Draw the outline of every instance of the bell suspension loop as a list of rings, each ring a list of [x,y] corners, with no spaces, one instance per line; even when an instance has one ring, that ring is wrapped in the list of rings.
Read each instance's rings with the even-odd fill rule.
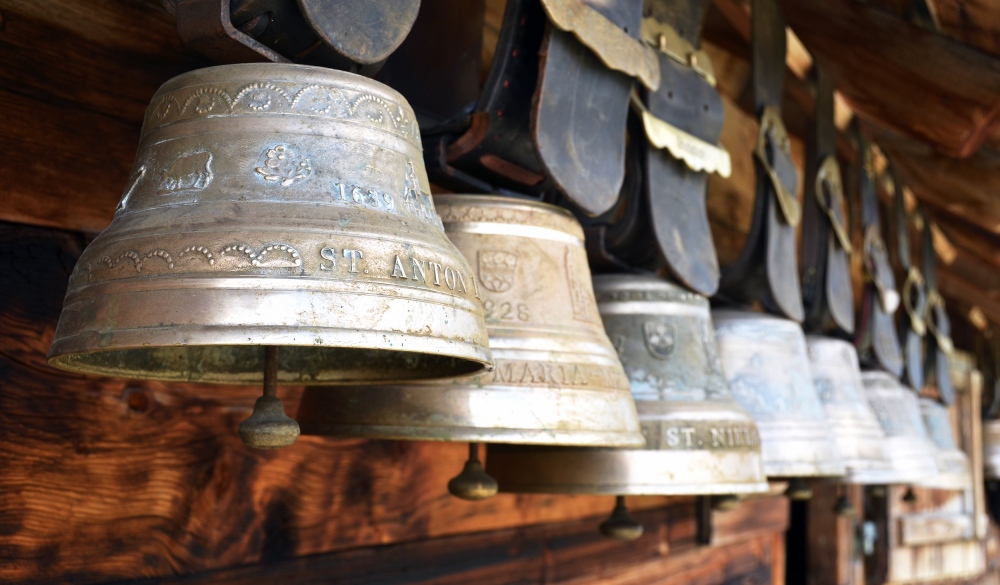
[[[463,500],[476,501],[493,497],[498,491],[498,483],[494,478],[485,472],[484,467],[479,457],[479,442],[469,442],[469,457],[464,465],[462,472],[448,482],[448,491],[454,496]]]
[[[286,415],[282,401],[277,396],[278,346],[264,346],[264,371],[263,394],[255,403],[253,413],[239,425],[239,435],[247,446],[258,449],[274,449],[290,446],[295,442],[300,433],[299,425],[295,420]]]
[[[629,541],[637,539],[642,536],[644,530],[642,525],[635,521],[629,512],[623,495],[617,495],[615,506],[609,518],[600,524],[599,530],[605,537],[618,540]]]

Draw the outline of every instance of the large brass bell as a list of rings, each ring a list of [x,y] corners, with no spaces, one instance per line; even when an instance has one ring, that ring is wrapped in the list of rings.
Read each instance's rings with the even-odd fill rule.
[[[804,335],[800,326],[792,321],[758,313],[728,309],[716,309],[712,314],[723,368],[735,400],[752,415],[760,431],[765,469],[768,478],[793,478],[789,495],[796,499],[808,498],[809,493],[800,479],[807,477],[840,476],[846,472],[811,376]]]
[[[302,398],[298,416],[305,434],[358,436],[371,438],[528,444],[633,447],[645,444],[623,367],[602,326],[593,293],[580,224],[566,211],[547,204],[505,197],[442,195],[434,197],[448,235],[475,268],[467,283],[482,299],[497,367],[490,373],[459,379],[416,384],[337,388],[334,392],[308,388]],[[452,494],[472,500],[484,497],[482,469],[477,458],[467,465],[467,472],[452,482]],[[423,279],[455,278],[408,259],[396,264],[393,274],[401,284]]]
[[[865,397],[858,357],[855,347],[847,341],[823,336],[809,335],[806,339],[812,379],[825,411],[830,431],[846,468],[845,483],[868,484],[886,484],[890,467],[884,451],[885,434]]]
[[[708,302],[704,297],[654,277],[605,275],[594,277],[594,287],[605,328],[625,367],[647,442],[645,449],[611,449],[517,446],[491,447],[487,470],[497,478],[501,491],[607,495],[742,494],[767,491],[758,430],[752,418],[733,400],[720,365],[712,327]]]
[[[866,397],[886,435],[885,451],[892,468],[886,484],[906,484],[928,479],[939,474],[935,457],[936,449],[928,437],[922,421],[915,393],[901,384],[897,378],[883,371],[866,371],[862,376]]]
[[[164,83],[148,108],[133,171],[110,226],[85,250],[73,273],[48,363],[72,371],[124,377],[240,384],[265,382],[265,394],[240,432],[251,446],[270,448],[289,444],[299,432],[274,396],[277,382],[300,384],[363,383],[435,378],[480,372],[491,360],[481,305],[470,266],[445,236],[429,192],[413,110],[397,92],[370,79],[334,70],[283,64],[217,66],[188,73]],[[413,266],[422,266],[427,273],[413,275]],[[399,267],[406,266],[408,278],[399,278]]]
[[[927,434],[936,449],[935,457],[939,473],[916,483],[921,486],[939,489],[964,490],[972,487],[971,463],[966,453],[957,447],[948,408],[939,402],[922,396],[919,400],[919,408]]]

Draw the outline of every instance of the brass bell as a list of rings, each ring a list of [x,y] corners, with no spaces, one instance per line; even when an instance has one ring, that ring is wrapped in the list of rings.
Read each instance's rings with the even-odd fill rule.
[[[351,436],[390,439],[487,442],[491,443],[631,447],[645,444],[623,367],[603,328],[594,298],[580,224],[568,212],[547,204],[514,198],[471,195],[439,195],[434,197],[447,234],[475,268],[466,284],[482,298],[496,366],[491,373],[457,379],[414,384],[338,388],[330,392],[307,388],[302,398],[298,415],[304,434]],[[396,264],[393,275],[402,283],[418,279],[455,278],[408,260]],[[481,498],[479,469],[473,465],[470,481],[454,482],[453,494],[464,498]],[[488,470],[495,452],[491,449],[487,461]]]
[[[885,434],[865,397],[857,352],[854,345],[846,341],[825,336],[809,335],[806,340],[813,383],[825,410],[829,430],[836,443],[847,472],[843,479],[844,483],[869,484],[885,484],[891,467],[884,452]]]
[[[919,408],[927,434],[936,449],[935,457],[939,473],[916,483],[923,487],[952,490],[964,490],[972,487],[971,463],[966,453],[957,447],[948,408],[939,402],[922,396],[919,400]]]
[[[712,313],[723,369],[734,397],[753,417],[760,431],[765,471],[768,477],[798,479],[806,477],[839,476],[846,472],[811,376],[804,335],[798,323],[765,314],[728,309],[715,309]],[[796,499],[806,498],[807,488],[789,494]]]
[[[609,449],[523,446],[491,446],[486,470],[497,478],[501,491],[609,495],[740,494],[764,492],[768,489],[761,459],[760,437],[753,419],[733,400],[718,360],[708,302],[704,297],[657,278],[640,276],[602,275],[594,277],[594,288],[606,331],[620,354],[638,410],[647,445],[640,449]]]
[[[986,479],[995,481],[1000,480],[1000,420],[994,419],[984,421],[983,426],[984,473]]]
[[[905,387],[891,374],[881,371],[869,371],[861,373],[866,397],[886,436],[884,449],[892,469],[885,484],[910,484],[938,475],[937,464],[934,457],[936,450],[927,435],[921,419],[917,397],[913,391]]]
[[[71,371],[123,377],[236,384],[260,383],[268,370],[264,396],[240,434],[254,447],[289,445],[298,432],[274,395],[277,383],[301,384],[366,383],[447,377],[481,372],[491,361],[485,324],[470,265],[446,238],[430,195],[414,113],[399,93],[370,79],[329,69],[285,64],[248,64],[208,68],[180,75],[161,86],[147,111],[133,171],[110,226],[87,247],[73,272],[48,363]],[[427,269],[423,277],[399,278],[399,265],[411,273],[416,264]]]

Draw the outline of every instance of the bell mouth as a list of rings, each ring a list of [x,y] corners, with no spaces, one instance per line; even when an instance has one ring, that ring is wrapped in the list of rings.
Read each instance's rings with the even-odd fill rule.
[[[260,345],[202,345],[198,346],[150,347],[58,354],[54,351],[48,361],[49,365],[69,371],[116,377],[207,383],[236,384],[256,384],[263,381],[264,351]],[[488,365],[488,361],[421,352],[349,347],[280,346],[278,376],[279,384],[320,385],[400,382],[472,375],[484,371]]]

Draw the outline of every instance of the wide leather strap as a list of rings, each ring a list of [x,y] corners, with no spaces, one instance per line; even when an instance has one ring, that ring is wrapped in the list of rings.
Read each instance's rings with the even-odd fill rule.
[[[767,310],[801,322],[804,317],[796,252],[795,230],[802,213],[796,196],[797,172],[791,158],[790,144],[780,116],[785,76],[785,58],[786,48],[785,21],[776,0],[754,0],[751,15],[754,101],[761,125],[754,156],[757,175],[756,194],[750,231],[740,258],[733,264],[723,268],[720,292],[722,297],[737,302],[759,301]]]
[[[542,44],[538,84],[534,99],[531,132],[539,158],[546,174],[566,198],[588,215],[602,214],[613,206],[623,183],[627,116],[633,79],[624,73],[609,68],[598,53],[582,42],[581,38],[599,38],[600,31],[588,32],[579,30],[571,32],[550,25]],[[641,47],[639,54],[646,54],[647,48],[640,41],[643,0],[585,0],[577,3],[595,16],[589,21],[611,23],[626,34],[616,42],[627,43],[630,38],[634,47]]]
[[[953,344],[950,335],[950,321],[947,315],[944,301],[937,289],[936,255],[933,244],[932,224],[925,211],[921,211],[922,219],[921,264],[924,272],[927,291],[927,306],[925,320],[929,334],[927,337],[927,358],[925,368],[925,379],[929,382],[934,383],[939,393],[940,400],[946,405],[951,405],[955,399],[955,393],[951,382],[948,355],[953,351]]]
[[[863,367],[882,369],[898,377],[902,374],[903,360],[893,316],[900,305],[900,296],[896,288],[896,282],[889,260],[889,255],[882,233],[879,202],[877,195],[873,151],[855,123],[851,131],[856,143],[859,162],[857,169],[858,180],[851,185],[858,190],[864,239],[862,251],[865,276],[860,316],[855,338],[855,344]]]
[[[467,114],[424,131],[425,157],[431,180],[453,190],[519,194],[567,202],[590,217],[604,213],[614,205],[623,183],[627,116],[634,78],[646,86],[659,87],[659,70],[654,50],[640,41],[642,0],[508,0],[490,71],[479,99]],[[444,56],[455,60],[462,53]]]
[[[703,295],[712,295],[718,288],[720,272],[716,251],[709,225],[705,199],[709,171],[727,175],[730,171],[729,155],[718,144],[722,129],[724,114],[722,100],[714,86],[714,77],[708,57],[698,50],[703,20],[710,2],[706,0],[670,0],[652,4],[643,24],[643,38],[657,48],[662,83],[658,91],[647,91],[639,107],[647,140],[643,141],[645,169],[643,191],[649,210],[649,221],[666,270],[676,281]],[[675,140],[657,139],[659,129],[672,136]]]
[[[817,333],[838,330],[848,334],[854,331],[853,292],[850,277],[849,256],[851,247],[841,173],[836,157],[833,87],[829,76],[821,64],[816,63],[813,70],[815,94],[815,105],[812,128],[807,141],[805,194],[803,212],[802,249],[802,286],[805,315],[804,327],[808,331]]]
[[[899,337],[902,341],[904,354],[904,368],[901,378],[904,383],[918,392],[924,385],[923,340],[926,329],[924,317],[926,311],[927,299],[924,277],[919,268],[912,264],[909,233],[910,227],[910,214],[906,209],[902,183],[894,168],[890,166],[887,171],[893,185],[896,240],[896,257],[904,277],[904,281],[901,297],[904,310],[901,316],[899,327]]]

